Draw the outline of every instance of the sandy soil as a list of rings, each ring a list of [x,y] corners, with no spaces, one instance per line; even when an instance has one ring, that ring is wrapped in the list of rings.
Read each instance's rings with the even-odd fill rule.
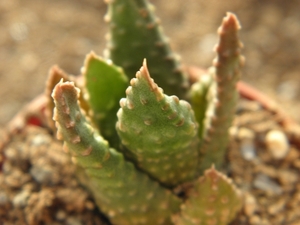
[[[241,38],[245,46],[244,54],[247,59],[243,79],[274,98],[287,109],[288,113],[300,121],[299,112],[300,104],[297,100],[300,94],[299,86],[300,60],[299,54],[300,50],[300,16],[297,5],[299,5],[300,1],[268,0],[262,1],[256,0],[240,1],[236,0],[220,1],[187,0],[183,1],[179,0],[166,1],[152,0],[157,8],[157,13],[162,20],[167,35],[172,38],[172,43],[176,51],[181,54],[184,63],[205,67],[209,67],[214,56],[212,49],[217,39],[216,30],[227,10],[236,13],[242,23]],[[104,39],[107,27],[103,21],[106,8],[102,0],[88,0],[84,1],[74,0],[8,0],[10,1],[0,1],[0,93],[0,126],[2,126],[27,102],[43,91],[45,81],[49,68],[54,64],[59,64],[63,69],[72,74],[79,74],[85,54],[92,50],[101,55],[105,46]]]

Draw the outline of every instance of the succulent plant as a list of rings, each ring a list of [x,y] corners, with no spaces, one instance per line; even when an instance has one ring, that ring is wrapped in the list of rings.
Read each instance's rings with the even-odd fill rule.
[[[149,224],[170,224],[179,225],[202,224],[229,224],[243,204],[241,194],[226,175],[216,171],[224,169],[224,157],[228,140],[228,131],[234,115],[237,96],[235,85],[239,77],[243,59],[240,54],[241,44],[238,38],[239,23],[233,14],[227,13],[218,31],[220,39],[216,48],[217,56],[208,72],[198,77],[196,82],[191,82],[170,46],[154,13],[153,6],[145,0],[107,0],[108,12],[105,18],[109,25],[108,45],[103,58],[98,56],[93,52],[87,55],[82,71],[83,82],[79,82],[56,67],[51,68],[47,88],[47,94],[52,93],[53,101],[49,100],[49,111],[53,116],[57,130],[57,138],[64,141],[64,150],[68,152],[78,167],[78,177],[92,194],[100,210],[108,217],[112,224],[120,225]]]

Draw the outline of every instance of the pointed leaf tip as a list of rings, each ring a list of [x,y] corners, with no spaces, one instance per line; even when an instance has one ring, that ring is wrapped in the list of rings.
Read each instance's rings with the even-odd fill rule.
[[[81,69],[81,74],[85,75],[87,73],[87,69],[91,60],[97,58],[97,56],[94,51],[92,51],[86,55],[83,66]]]
[[[145,58],[143,61],[143,64],[139,71],[137,73],[136,77],[139,78],[144,78],[148,83],[152,91],[155,91],[158,87],[157,85],[151,77],[149,72],[147,64],[147,60]]]
[[[220,27],[222,30],[230,28],[231,27],[236,30],[240,30],[241,28],[241,27],[240,23],[235,14],[231,13],[232,12],[227,12],[225,17],[223,19],[221,27]],[[222,28],[223,26],[223,29]]]
[[[53,115],[54,103],[52,98],[51,95],[55,86],[62,78],[65,80],[69,80],[68,75],[63,72],[57,65],[55,65],[50,68],[48,77],[46,83],[45,94],[47,98],[47,105],[45,110],[45,114],[47,118],[47,122],[49,127],[54,131],[56,130],[54,122],[52,119]]]
[[[164,93],[163,89],[158,86],[155,82],[153,78],[152,78],[148,69],[147,62],[147,61],[145,58],[143,61],[143,64],[139,71],[138,71],[136,75],[137,79],[145,79],[148,84],[151,91],[155,93],[157,101],[161,101],[159,100],[163,99],[163,93]]]
[[[147,68],[147,59],[145,57],[143,60],[143,66],[146,66]]]
[[[50,74],[53,76],[54,75],[55,75],[60,71],[61,71],[59,67],[57,66],[59,65],[55,65],[51,67],[49,73]]]

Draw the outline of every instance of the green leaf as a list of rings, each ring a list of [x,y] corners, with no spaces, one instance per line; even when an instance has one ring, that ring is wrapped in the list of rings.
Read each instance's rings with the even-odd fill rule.
[[[244,60],[240,53],[242,46],[238,37],[238,31],[240,27],[239,23],[235,15],[228,13],[226,17],[224,18],[221,26],[218,31],[220,38],[219,44],[216,47],[217,57],[214,62],[217,86],[217,102],[215,108],[215,112],[213,116],[210,128],[207,131],[206,136],[201,146],[200,153],[201,157],[200,172],[202,172],[206,169],[211,167],[212,163],[216,165],[216,168],[220,168],[222,165],[229,140],[228,130],[232,123],[235,113],[238,96],[236,85],[239,79],[241,70]]]
[[[63,83],[61,82],[55,86],[52,96],[55,102],[55,109],[54,118],[58,130],[57,135],[59,140],[64,140],[64,149],[72,155],[74,164],[75,163],[85,171],[87,183],[84,183],[91,191],[98,206],[109,218],[113,224],[132,225],[149,225],[156,224],[171,225],[170,216],[174,213],[178,212],[180,201],[177,197],[144,174],[138,171],[132,163],[126,161],[121,153],[110,147],[107,142],[96,132],[88,122],[82,113],[78,104],[79,89],[75,88],[74,84],[70,82]]]
[[[160,182],[167,186],[173,186],[183,182],[194,178],[198,161],[198,157],[197,146],[198,142],[197,131],[197,125],[190,104],[183,100],[179,100],[176,96],[170,96],[164,95],[162,89],[158,87],[151,78],[144,60],[144,65],[137,74],[130,82],[131,86],[126,91],[127,97],[120,101],[121,108],[118,112],[117,130],[122,142],[127,148],[129,152],[128,156],[135,161],[138,167],[145,171]]]
[[[233,186],[232,181],[222,174],[218,172],[213,168],[206,170],[204,176],[198,179],[195,183],[195,185],[188,195],[188,198],[185,203],[182,204],[181,209],[181,214],[173,216],[173,221],[175,225],[186,225],[205,224],[224,225],[228,225],[234,218],[236,214],[241,208],[242,204],[242,200],[240,192]]]
[[[115,124],[117,120],[116,114],[119,108],[119,100],[125,96],[125,90],[128,85],[128,80],[126,76],[120,68],[113,65],[110,61],[106,61],[101,58],[97,56],[93,53],[88,54],[86,58],[85,63],[83,74],[85,79],[85,85],[88,95],[88,101],[92,110],[91,116],[97,125],[101,133],[109,142],[112,146],[117,147],[119,142],[118,136],[115,129]]]
[[[186,76],[183,72],[179,62],[178,56],[172,52],[168,39],[163,33],[159,20],[154,14],[154,7],[146,0],[115,0],[111,1],[108,1],[108,12],[106,16],[110,28],[108,37],[107,56],[109,58],[117,65],[122,67],[127,75],[132,79],[140,67],[140,62],[145,58],[146,58],[151,69],[152,76],[160,86],[164,89],[166,94],[170,95],[174,94],[181,98],[185,98],[187,93],[188,84]]]
[[[195,114],[195,117],[199,125],[198,130],[198,135],[201,141],[205,136],[207,131],[210,126],[212,116],[215,108],[216,98],[216,89],[215,72],[214,68],[210,68],[206,74],[201,75],[198,81],[192,85],[190,92],[191,105]]]

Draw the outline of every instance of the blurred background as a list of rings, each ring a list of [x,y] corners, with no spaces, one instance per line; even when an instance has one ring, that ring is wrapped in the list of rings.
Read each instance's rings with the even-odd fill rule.
[[[212,50],[217,40],[217,29],[227,11],[235,13],[240,20],[242,27],[240,35],[245,47],[243,53],[246,57],[246,65],[244,69],[242,79],[278,101],[294,119],[300,121],[300,55],[300,15],[299,11],[300,1],[292,0],[287,1],[283,0],[228,0],[224,1],[216,0],[173,0],[169,1],[151,0],[156,7],[156,11],[162,22],[165,32],[171,39],[172,46],[182,57],[183,64],[200,66],[206,68],[210,66],[215,55]],[[107,9],[103,0],[0,0],[0,127],[5,125],[21,107],[43,91],[46,77],[51,66],[57,64],[67,72],[71,74],[79,74],[86,53],[93,50],[101,56],[105,46],[104,37],[108,28],[102,19]]]

